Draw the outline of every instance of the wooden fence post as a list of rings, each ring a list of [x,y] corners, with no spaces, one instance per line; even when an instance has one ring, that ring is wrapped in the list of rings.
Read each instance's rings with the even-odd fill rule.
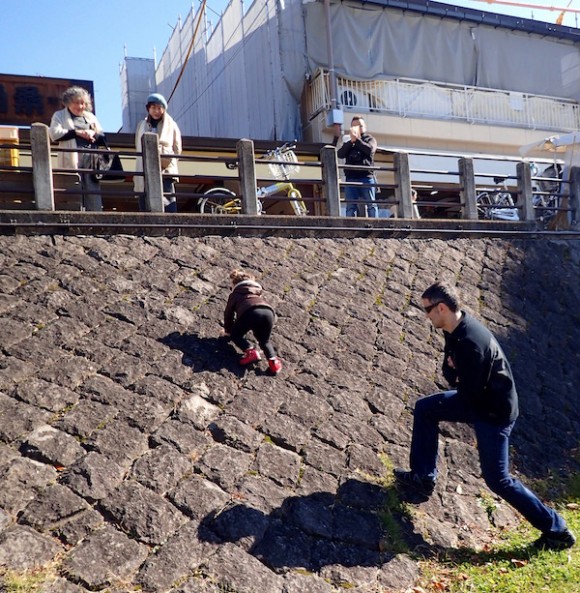
[[[527,221],[531,221],[535,220],[535,214],[533,204],[533,197],[532,176],[530,167],[527,162],[521,162],[516,165],[517,175],[518,199],[517,204],[519,208],[520,220]]]
[[[462,218],[475,220],[478,218],[475,183],[474,164],[472,158],[461,157],[458,162],[461,184],[460,197],[462,209]]]
[[[413,219],[414,215],[409,159],[408,153],[395,153],[394,160],[395,171],[394,171],[396,187],[395,188],[395,197],[398,203],[398,212],[400,218]]]
[[[237,150],[239,173],[240,185],[242,201],[241,207],[244,214],[257,215],[259,211],[258,207],[255,164],[254,145],[253,141],[248,139],[240,139],[237,144]]]
[[[334,146],[324,146],[321,151],[320,155],[320,159],[322,167],[322,192],[327,210],[327,215],[333,217],[340,217],[340,198],[339,173],[337,151]]]
[[[579,216],[578,210],[580,203],[580,167],[575,166],[570,168],[569,180],[570,180],[569,203],[569,207],[571,208],[571,212],[566,212],[569,222],[570,220],[570,228],[574,230],[578,230]]]

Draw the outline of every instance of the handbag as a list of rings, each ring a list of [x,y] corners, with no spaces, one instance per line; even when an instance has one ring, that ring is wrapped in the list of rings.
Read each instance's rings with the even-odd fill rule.
[[[113,153],[105,141],[104,145],[107,152],[100,153],[96,156],[94,169],[96,170],[93,176],[94,180],[102,183],[111,182],[124,181],[126,178],[120,157],[117,153]]]

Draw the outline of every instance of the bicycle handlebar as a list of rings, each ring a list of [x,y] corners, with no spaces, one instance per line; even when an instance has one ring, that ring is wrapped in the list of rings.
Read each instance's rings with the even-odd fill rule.
[[[288,152],[293,151],[296,147],[296,141],[292,142],[286,142],[281,146],[271,150],[267,151],[264,156],[268,157],[274,155]]]

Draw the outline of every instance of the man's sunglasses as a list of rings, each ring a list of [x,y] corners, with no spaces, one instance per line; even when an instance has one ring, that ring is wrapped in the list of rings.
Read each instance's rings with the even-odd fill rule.
[[[441,303],[441,301],[426,306],[425,305],[424,310],[426,314],[430,314],[433,309]]]

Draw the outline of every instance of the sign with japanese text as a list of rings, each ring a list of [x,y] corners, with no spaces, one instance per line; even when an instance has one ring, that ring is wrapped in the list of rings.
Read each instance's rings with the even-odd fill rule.
[[[0,125],[27,126],[35,122],[41,122],[48,125],[54,112],[62,108],[61,97],[64,91],[71,86],[80,86],[86,89],[93,98],[93,109],[94,107],[94,90],[92,81],[43,77],[23,76],[18,75],[0,74]]]

